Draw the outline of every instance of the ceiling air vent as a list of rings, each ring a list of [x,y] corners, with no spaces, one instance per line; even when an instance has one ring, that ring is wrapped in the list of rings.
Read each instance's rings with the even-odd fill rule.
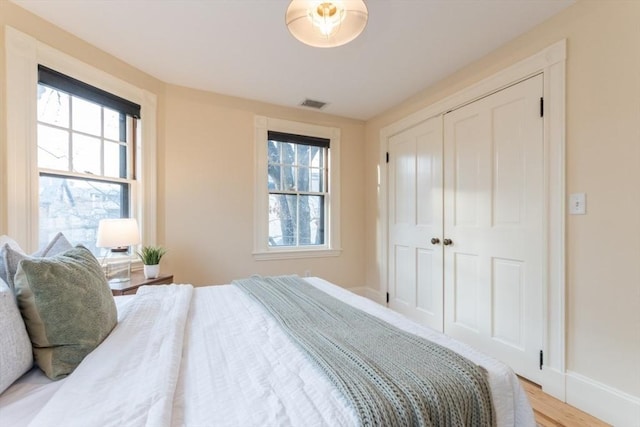
[[[299,105],[306,107],[317,109],[322,109],[328,103],[324,102],[310,99],[306,99]]]

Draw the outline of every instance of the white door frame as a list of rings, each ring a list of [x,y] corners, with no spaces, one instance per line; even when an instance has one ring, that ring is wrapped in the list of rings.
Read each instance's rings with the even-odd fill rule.
[[[544,391],[564,401],[565,395],[565,221],[565,82],[566,40],[564,39],[535,54],[475,84],[412,114],[380,130],[378,214],[378,234],[381,238],[378,251],[380,287],[379,302],[384,302],[382,297],[388,289],[388,272],[387,187],[386,154],[388,150],[388,138],[423,121],[474,101],[534,75],[542,73],[544,82],[544,166],[545,216],[544,220],[545,246],[548,250],[545,262],[545,277],[543,305],[545,323],[543,340],[544,362],[541,385]]]

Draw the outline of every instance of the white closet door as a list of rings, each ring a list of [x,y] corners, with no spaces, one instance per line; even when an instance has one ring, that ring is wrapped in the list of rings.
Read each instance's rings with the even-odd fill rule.
[[[388,221],[389,243],[388,249],[389,259],[389,307],[439,331],[443,331],[442,247],[441,243],[442,233],[442,118],[438,117],[426,121],[390,138],[388,143],[389,157],[388,173],[389,181],[389,212]]]
[[[469,344],[507,363],[518,373],[535,381],[539,376],[539,355],[543,341],[543,283],[545,279],[543,259],[544,229],[543,120],[540,116],[540,101],[543,91],[542,76],[536,76],[444,115],[445,186],[444,203],[444,238],[452,240],[444,247],[445,279],[445,333]]]

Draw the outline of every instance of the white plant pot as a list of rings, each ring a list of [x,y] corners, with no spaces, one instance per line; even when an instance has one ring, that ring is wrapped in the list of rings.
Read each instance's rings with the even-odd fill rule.
[[[159,264],[155,264],[157,265],[145,265],[143,266],[144,270],[144,274],[145,278],[149,279],[153,279],[158,277],[160,272],[160,268]]]

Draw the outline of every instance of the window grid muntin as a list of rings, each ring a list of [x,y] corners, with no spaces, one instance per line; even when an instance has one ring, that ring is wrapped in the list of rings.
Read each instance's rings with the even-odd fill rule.
[[[100,176],[111,178],[120,178],[131,179],[135,174],[131,160],[132,144],[127,143],[127,136],[128,120],[134,120],[133,118],[125,117],[123,113],[120,113],[119,136],[120,140],[116,140],[105,136],[105,109],[112,111],[116,111],[109,108],[91,101],[86,100],[63,91],[56,88],[39,83],[38,86],[63,94],[68,96],[69,102],[66,103],[68,111],[68,126],[63,126],[58,124],[54,124],[41,120],[39,116],[36,123],[41,126],[68,132],[68,169],[64,172],[85,173],[82,171],[74,170],[73,154],[74,150],[74,136],[77,135],[81,137],[95,138],[100,140]],[[100,110],[100,136],[92,133],[74,129],[74,100],[77,100],[98,106]],[[105,175],[105,142],[113,143],[119,146],[121,154],[119,165],[120,177],[112,177]],[[38,149],[40,149],[40,138],[38,138]],[[97,176],[88,172],[87,176]]]
[[[273,166],[279,169],[280,173],[280,181],[276,183],[277,191],[290,191],[294,193],[303,193],[316,194],[320,193],[327,194],[328,170],[326,159],[328,156],[328,149],[323,147],[308,146],[288,142],[284,143],[278,141],[270,140],[275,143],[278,150],[278,162],[273,162],[269,156],[268,162],[268,166]],[[309,191],[299,190],[300,169],[308,169],[310,178],[312,176],[311,172],[316,170],[318,181],[318,191]],[[291,181],[293,185],[289,188],[295,188],[296,190],[285,189],[285,181],[282,176],[282,171],[288,167],[292,169],[292,177]],[[299,147],[308,147],[309,151],[309,163],[301,165],[299,153],[300,153]],[[294,146],[294,154],[292,162],[287,162],[283,148],[285,145]],[[313,159],[311,156],[311,150],[317,150],[318,154],[318,166],[313,166]],[[269,189],[270,192],[275,190]],[[311,183],[311,178],[308,182]]]

